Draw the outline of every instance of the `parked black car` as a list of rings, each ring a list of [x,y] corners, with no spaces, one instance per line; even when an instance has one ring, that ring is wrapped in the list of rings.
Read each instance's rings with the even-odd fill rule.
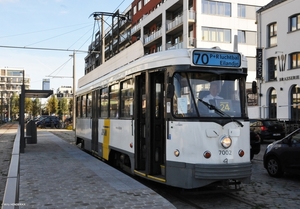
[[[250,157],[251,161],[253,159],[255,154],[259,154],[261,145],[261,141],[260,136],[256,133],[252,131],[250,131]]]
[[[60,124],[60,121],[58,117],[54,116],[47,116],[45,117],[40,120],[36,121],[36,126],[39,127],[43,128],[44,127],[54,127],[59,128]]]
[[[275,119],[250,119],[250,131],[252,131],[256,133],[260,136],[262,142],[265,140],[277,140],[282,139],[285,135],[285,129],[283,124],[279,121]]]
[[[270,176],[275,177],[281,177],[285,173],[291,173],[300,174],[300,129],[298,129],[293,132],[282,139],[274,142],[268,145],[263,157],[264,166],[268,172]]]

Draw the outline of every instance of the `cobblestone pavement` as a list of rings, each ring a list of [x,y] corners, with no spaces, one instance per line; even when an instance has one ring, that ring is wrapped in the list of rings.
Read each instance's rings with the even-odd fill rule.
[[[19,123],[6,123],[0,125],[0,206],[1,204],[3,199],[6,182],[7,177],[10,163],[12,150],[14,141],[16,135],[18,124]],[[72,144],[75,144],[74,141],[75,136],[74,131],[70,130],[62,129],[53,129],[52,133],[58,133],[55,135],[57,135]],[[39,132],[43,129],[38,129]],[[51,131],[52,129],[46,129]]]
[[[241,198],[245,201],[253,203],[254,207],[248,207],[252,209],[267,208],[300,208],[300,177],[296,175],[287,174],[282,178],[271,178],[263,167],[262,162],[263,153],[266,148],[267,144],[263,144],[261,147],[261,152],[257,155],[254,156],[254,160],[252,162],[252,175],[250,184],[243,184],[241,190],[233,193],[237,198]],[[13,141],[15,134],[6,132],[5,137],[1,131],[1,126],[0,128],[0,170],[1,174],[0,189],[0,200],[2,200],[6,177],[8,169]],[[58,136],[71,144],[75,145],[74,131],[63,129],[48,129],[46,130]],[[202,201],[202,205],[206,204],[207,208],[225,208],[226,202],[221,203],[218,205],[216,200],[221,198],[205,200],[198,198],[199,201]],[[177,208],[183,208],[178,204],[170,200],[168,201],[172,202]],[[230,208],[234,207],[232,204]],[[222,201],[226,201],[226,197],[225,199]],[[238,206],[233,208],[239,208]],[[193,208],[192,206],[187,208]]]
[[[267,172],[263,166],[263,161],[262,161],[264,152],[268,144],[273,141],[267,141],[266,143],[261,145],[261,150],[259,154],[254,156],[254,158],[252,161],[252,169],[251,184],[242,184],[240,191],[234,192],[230,195],[237,197],[238,201],[228,201],[228,197],[223,199],[219,202],[220,198],[217,198],[213,195],[211,199],[210,198],[204,199],[200,197],[196,198],[195,203],[199,202],[199,205],[205,205],[204,209],[205,208],[224,208],[226,204],[232,205],[228,208],[249,208],[253,209],[266,208],[300,208],[300,177],[296,175],[289,174],[285,174],[283,178],[273,178],[269,176]],[[56,130],[51,132],[68,141],[70,143],[74,143],[74,132],[72,131]],[[255,206],[244,207],[242,203],[239,206],[238,200],[245,201]],[[188,208],[185,206],[181,207],[181,203],[174,202],[169,199],[170,202],[174,204],[177,208]]]
[[[21,153],[20,160],[20,185],[19,208],[30,209],[52,209],[57,208],[72,209],[76,208],[81,209],[92,209],[97,208],[101,209],[116,208],[147,208],[151,209],[162,208],[168,209],[175,208],[170,202],[149,188],[128,176],[84,152],[74,146],[74,132],[66,130],[50,129],[38,129],[38,138],[36,144],[26,144],[25,153]],[[52,134],[58,132],[59,134]]]
[[[281,178],[274,178],[269,176],[266,169],[263,166],[263,155],[269,142],[270,143],[273,141],[267,141],[266,143],[261,145],[261,150],[259,154],[255,156],[252,162],[252,172],[251,183],[243,185],[242,190],[236,194],[250,202],[254,203],[259,208],[300,208],[300,175],[286,174]]]

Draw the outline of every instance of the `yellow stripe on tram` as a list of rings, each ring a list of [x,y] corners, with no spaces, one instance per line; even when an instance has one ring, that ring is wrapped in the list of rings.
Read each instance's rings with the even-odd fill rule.
[[[103,128],[105,131],[103,138],[103,155],[102,157],[107,160],[109,159],[109,153],[110,149],[109,151],[110,134],[110,121],[109,119],[105,119],[104,122],[104,126]]]
[[[160,178],[149,175],[147,175],[148,178],[156,180],[161,182],[165,182],[167,181],[163,178]]]

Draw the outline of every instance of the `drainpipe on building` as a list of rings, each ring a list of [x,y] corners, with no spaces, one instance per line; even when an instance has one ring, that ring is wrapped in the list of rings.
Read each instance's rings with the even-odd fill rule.
[[[259,114],[259,118],[261,118],[262,114],[261,98],[261,90],[263,79],[263,71],[262,73],[262,77],[257,79],[259,79],[259,84],[258,99]],[[259,48],[262,48],[261,37],[262,39],[261,34],[261,13],[258,13],[258,17],[259,31]],[[263,54],[263,49],[262,51],[262,56]]]

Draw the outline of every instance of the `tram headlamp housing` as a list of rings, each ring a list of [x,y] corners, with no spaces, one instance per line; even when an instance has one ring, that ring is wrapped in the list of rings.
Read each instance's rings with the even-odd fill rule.
[[[232,139],[228,136],[223,136],[220,141],[222,146],[222,147],[226,149],[230,147],[232,143]]]
[[[179,158],[180,152],[177,148],[174,152],[174,154],[177,158],[178,156]]]

